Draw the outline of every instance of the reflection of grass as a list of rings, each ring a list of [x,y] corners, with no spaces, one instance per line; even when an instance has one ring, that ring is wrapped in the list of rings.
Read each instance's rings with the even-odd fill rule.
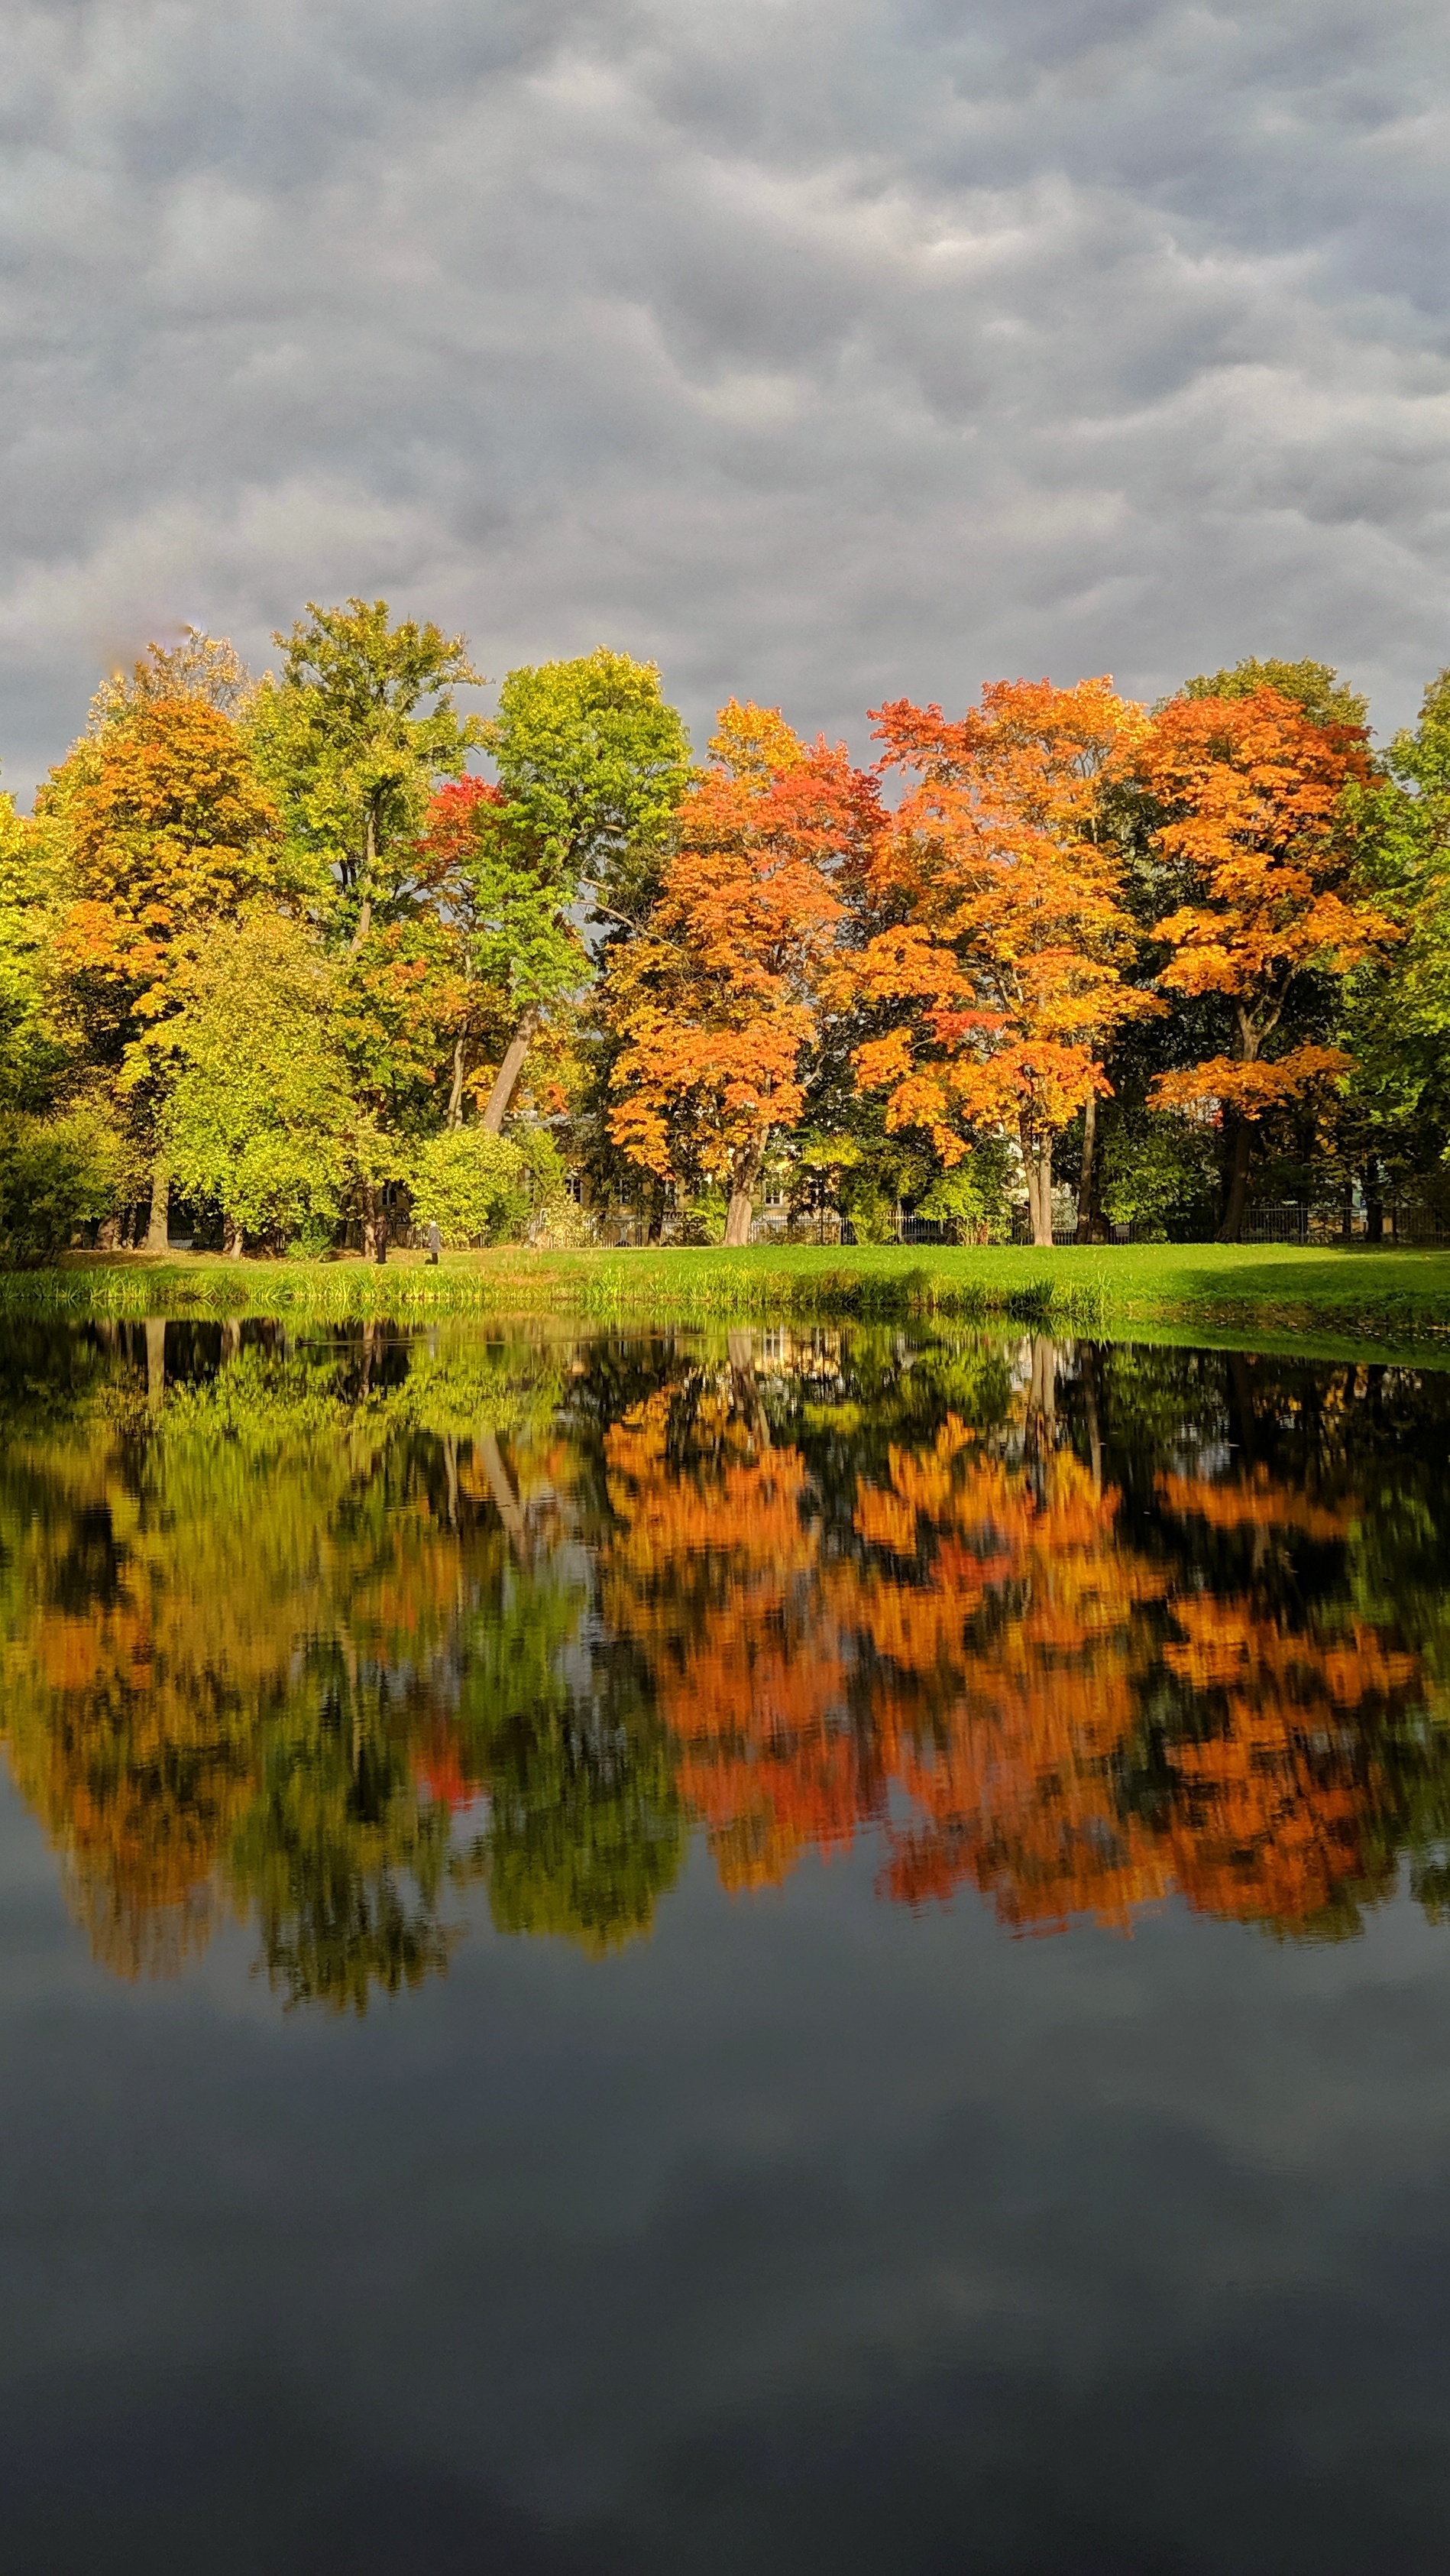
[[[448,1258],[435,1270],[406,1255],[381,1268],[358,1261],[229,1263],[216,1258],[74,1258],[59,1269],[0,1276],[0,1310],[14,1314],[291,1313],[321,1317],[548,1312],[601,1318],[939,1314],[1015,1321],[1076,1331],[1196,1327],[1302,1344],[1306,1337],[1360,1345],[1450,1342],[1450,1253],[1167,1245],[1078,1250],[755,1247],[742,1251],[664,1249],[536,1254],[517,1248]]]

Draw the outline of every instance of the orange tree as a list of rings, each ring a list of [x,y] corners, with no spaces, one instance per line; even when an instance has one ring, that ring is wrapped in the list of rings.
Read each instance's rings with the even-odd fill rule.
[[[90,1048],[111,1072],[143,1082],[149,1054],[139,1043],[173,1007],[176,975],[202,933],[275,882],[279,819],[255,775],[247,742],[229,714],[197,694],[140,694],[104,724],[98,737],[83,737],[40,795],[38,809],[61,825],[68,847],[73,893],[57,931],[57,961],[69,984],[71,1006]],[[158,1161],[153,1180],[150,1240],[165,1247],[167,1175]]]
[[[822,982],[843,910],[836,877],[877,836],[881,819],[874,782],[851,765],[843,746],[804,745],[777,713],[731,702],[721,713],[710,764],[683,805],[660,895],[639,935],[618,947],[611,962],[608,1010],[620,1047],[612,1071],[611,1137],[634,1162],[665,1180],[697,1175],[728,1189],[727,1245],[747,1242],[755,1192],[770,1133],[797,1125],[806,1100],[802,1060],[818,1027]]]
[[[1157,851],[1177,878],[1183,900],[1155,926],[1171,953],[1158,981],[1167,993],[1222,997],[1232,1015],[1233,1047],[1157,1079],[1151,1105],[1169,1109],[1213,1102],[1232,1124],[1232,1157],[1220,1240],[1241,1237],[1255,1126],[1266,1114],[1349,1069],[1347,1054],[1307,1039],[1270,1054],[1289,1007],[1315,974],[1342,974],[1393,936],[1392,924],[1356,889],[1354,830],[1344,791],[1372,776],[1363,727],[1321,718],[1267,684],[1244,697],[1178,696],[1161,709],[1137,751],[1136,771],[1158,808]]]
[[[887,1024],[856,1050],[857,1079],[864,1090],[885,1092],[888,1129],[922,1128],[944,1165],[961,1162],[972,1129],[1015,1133],[1022,1150],[1034,1241],[1051,1242],[1052,1147],[1063,1127],[1109,1086],[1099,1060],[1107,1039],[1124,1021],[1158,1007],[1126,980],[1136,933],[1122,902],[1122,853],[1104,818],[1103,790],[1144,732],[1143,712],[1099,678],[1063,690],[1044,682],[993,682],[959,722],[902,700],[875,711],[876,733],[886,747],[882,766],[917,777],[880,842],[867,878],[871,933],[843,972],[843,989]]]

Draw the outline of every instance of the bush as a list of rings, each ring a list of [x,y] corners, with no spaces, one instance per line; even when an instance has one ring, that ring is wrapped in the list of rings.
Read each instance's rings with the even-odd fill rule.
[[[541,1129],[525,1129],[504,1139],[475,1124],[448,1130],[428,1140],[418,1155],[413,1186],[414,1218],[419,1225],[437,1222],[444,1244],[455,1247],[522,1239],[534,1214],[555,1209],[565,1196],[563,1164],[552,1142]]]
[[[0,1257],[17,1264],[38,1261],[66,1247],[81,1226],[112,1213],[129,1181],[129,1157],[123,1138],[102,1109],[84,1106],[43,1118],[12,1115],[0,1122]]]
[[[1216,1214],[1218,1179],[1215,1131],[1172,1111],[1137,1110],[1111,1121],[1103,1151],[1101,1203],[1108,1221],[1136,1226],[1141,1235],[1161,1240],[1184,1239],[1212,1232]]]
[[[1010,1224],[1009,1190],[1013,1174],[1012,1152],[1002,1140],[984,1137],[956,1165],[940,1174],[914,1211],[921,1217],[942,1222],[948,1241],[963,1243],[981,1241],[990,1230],[1004,1231]]]

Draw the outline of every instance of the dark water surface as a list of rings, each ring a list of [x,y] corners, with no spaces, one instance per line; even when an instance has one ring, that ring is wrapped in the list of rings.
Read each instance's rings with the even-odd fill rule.
[[[563,1339],[519,1329],[335,1334],[176,1324],[11,1333],[0,1357],[0,1634],[7,1785],[0,1799],[0,2560],[15,2569],[721,2575],[726,2571],[1440,2572],[1450,2546],[1450,1375],[1178,1351],[869,1332]]]

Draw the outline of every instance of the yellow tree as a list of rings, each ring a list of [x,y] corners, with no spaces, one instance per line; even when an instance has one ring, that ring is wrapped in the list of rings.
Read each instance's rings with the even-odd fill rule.
[[[74,896],[57,928],[56,952],[90,1046],[123,1079],[148,1063],[137,1043],[173,1008],[176,973],[203,933],[273,883],[280,826],[276,809],[255,778],[249,746],[230,714],[199,695],[141,692],[105,722],[99,736],[82,739],[42,792],[37,810],[58,822],[67,840]],[[163,1158],[156,1161],[148,1243],[164,1250],[169,1189]]]
[[[1122,854],[1103,816],[1103,789],[1145,731],[1144,712],[1097,678],[1063,690],[1045,682],[993,682],[959,722],[902,700],[875,712],[876,732],[886,747],[883,766],[917,778],[880,843],[868,880],[877,925],[844,979],[854,996],[891,1023],[856,1051],[857,1076],[863,1089],[885,1091],[888,1128],[922,1127],[947,1166],[962,1160],[973,1127],[1016,1133],[1022,1153],[1034,1242],[1051,1243],[1053,1142],[1073,1117],[1110,1088],[1099,1061],[1106,1041],[1123,1022],[1158,1006],[1125,980],[1137,934],[1122,903]]]

